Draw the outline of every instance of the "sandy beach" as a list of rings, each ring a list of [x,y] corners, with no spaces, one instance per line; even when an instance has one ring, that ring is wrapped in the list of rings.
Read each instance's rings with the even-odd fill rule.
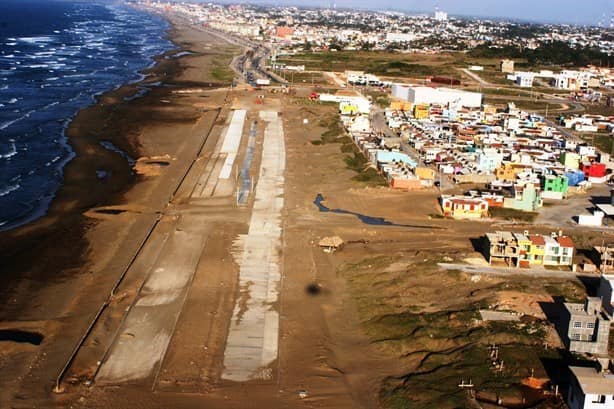
[[[180,22],[174,21],[168,35],[178,48],[158,57],[154,67],[143,71],[146,77],[141,83],[127,85],[100,96],[95,104],[79,112],[66,131],[76,156],[64,169],[64,182],[46,216],[25,226],[0,234],[0,256],[2,263],[0,294],[0,330],[16,330],[39,334],[44,337],[40,347],[16,342],[3,343],[0,353],[0,406],[4,407],[17,396],[30,401],[49,402],[54,379],[93,316],[103,303],[122,269],[127,264],[173,195],[186,171],[195,159],[218,115],[226,94],[227,83],[220,83],[211,73],[214,58],[230,63],[230,55],[241,50],[214,37],[187,28]],[[137,161],[134,167],[125,157],[102,147],[101,141],[109,143]],[[188,92],[196,88],[216,90],[206,97]],[[149,91],[140,98],[131,99],[144,86]],[[105,171],[106,177],[100,180],[96,171]],[[174,54],[186,52],[191,54],[175,58]]]
[[[431,252],[473,253],[466,238],[479,235],[483,227],[473,223],[446,230],[447,221],[431,217],[438,193],[433,189],[409,194],[354,180],[356,172],[345,165],[346,155],[337,143],[322,144],[322,136],[338,118],[337,106],[309,102],[313,87],[299,85],[290,95],[241,86],[231,90],[219,78],[233,78],[227,66],[243,50],[203,30],[174,19],[170,36],[178,50],[160,57],[143,83],[153,84],[143,98],[125,100],[136,92],[139,85],[131,85],[103,95],[97,104],[81,111],[67,131],[77,156],[65,169],[65,183],[45,218],[0,236],[0,251],[6,266],[1,292],[6,301],[0,308],[0,355],[0,407],[143,408],[287,408],[292,407],[379,408],[383,383],[410,371],[395,350],[380,348],[363,329],[365,313],[395,311],[384,304],[413,297],[411,284],[389,299],[377,298],[373,308],[362,294],[375,286],[378,274],[398,273],[416,280],[420,290],[441,291],[432,276],[425,282],[414,270],[423,268]],[[318,244],[321,238],[340,235],[348,244],[337,254],[324,253]],[[356,215],[383,217],[395,223],[390,226],[366,225]],[[344,214],[320,211],[313,201],[321,193],[328,208],[350,210]],[[134,160],[101,147],[100,141],[110,142]],[[445,299],[454,300],[455,285],[450,285]],[[95,174],[102,169],[110,176],[101,180]],[[169,54],[190,51],[176,59]]]

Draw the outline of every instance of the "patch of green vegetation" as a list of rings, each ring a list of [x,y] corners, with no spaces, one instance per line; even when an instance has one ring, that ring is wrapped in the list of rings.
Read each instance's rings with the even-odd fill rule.
[[[354,147],[352,142],[348,143],[344,143],[340,148],[342,153],[353,153],[354,151]]]
[[[496,96],[508,96],[525,97],[529,97],[531,94],[525,90],[518,88],[519,89],[513,88],[504,87],[494,88],[478,88],[472,87],[465,90],[476,92],[480,92],[484,94],[487,99],[489,95]]]
[[[609,56],[596,48],[578,46],[574,47],[565,42],[559,41],[544,43],[535,49],[525,48],[519,48],[514,46],[496,47],[492,47],[488,44],[480,45],[472,49],[468,54],[470,57],[479,58],[521,58],[526,59],[529,66],[544,65],[561,65],[584,66],[591,64],[603,66],[606,65],[610,66],[614,64],[614,56]]]
[[[536,217],[537,217],[538,213],[534,212],[527,212],[519,210],[506,208],[492,207],[488,209],[492,218],[498,218],[510,221],[514,221],[533,222]]]
[[[382,108],[386,108],[390,105],[391,101],[387,93],[382,92],[378,91],[366,91],[365,94],[369,97],[370,97],[372,101]]]
[[[551,283],[544,286],[544,288],[550,296],[555,297],[560,297],[564,298],[566,302],[583,302],[585,298],[586,294],[586,290],[580,282],[576,281],[568,281],[564,282],[556,283]]]
[[[340,148],[341,152],[346,154],[343,159],[347,167],[358,174],[351,179],[358,182],[365,183],[372,186],[384,186],[387,184],[385,179],[377,170],[372,167],[368,166],[368,161],[348,136],[342,134],[344,133],[337,116],[333,116],[321,119],[318,125],[324,128],[328,128],[321,136],[320,140],[310,141],[314,145],[319,146],[332,143],[336,143],[341,144]]]
[[[212,65],[210,71],[210,75],[216,80],[221,82],[230,83],[234,80],[234,73],[230,67],[230,65],[233,55],[229,53],[221,54],[212,60]]]
[[[368,162],[362,153],[358,151],[358,149],[354,147],[352,151],[352,155],[347,155],[344,157],[344,161],[347,167],[352,170],[358,173],[364,171],[366,166],[367,166]]]
[[[310,142],[314,145],[321,145],[333,143],[338,143],[345,144],[350,139],[346,136],[338,137],[343,134],[343,129],[340,124],[336,116],[332,116],[330,117],[320,120],[318,126],[328,129],[322,133],[320,140]]]
[[[588,142],[603,152],[608,153],[614,152],[614,137],[610,134],[606,134],[593,133],[589,134],[582,134],[582,139]]]
[[[282,75],[292,84],[304,83],[308,84],[319,85],[328,85],[329,81],[321,73],[311,72],[293,72],[289,73],[287,72]]]
[[[612,115],[612,107],[609,107],[605,105],[595,104],[587,104],[583,105],[585,109],[585,113],[593,115],[601,115],[608,116]]]
[[[455,66],[466,57],[463,53],[451,53],[435,55],[417,54],[404,54],[382,51],[339,51],[337,52],[328,52],[306,53],[288,56],[278,59],[280,63],[305,65],[306,70],[342,72],[346,70],[359,70],[382,76],[415,77],[430,75],[456,75]]]
[[[363,183],[365,183],[371,186],[387,186],[387,183],[383,176],[374,168],[367,168],[352,178],[352,180]]]
[[[542,322],[499,322],[479,323],[478,309],[488,303],[486,299],[456,297],[450,308],[436,302],[426,310],[417,298],[409,295],[407,291],[419,291],[425,301],[430,297],[447,297],[438,286],[423,284],[436,279],[443,286],[456,288],[455,293],[461,294],[473,285],[459,273],[451,274],[436,271],[432,264],[411,264],[406,269],[388,269],[395,260],[388,258],[367,258],[360,263],[343,265],[339,271],[348,281],[351,295],[355,300],[365,333],[381,351],[398,354],[399,359],[408,370],[406,374],[387,377],[380,388],[380,402],[384,408],[434,408],[467,407],[467,393],[457,386],[461,379],[472,380],[477,390],[501,394],[518,386],[520,379],[528,376],[534,367],[536,376],[545,376],[544,368],[540,368],[540,358],[553,356],[558,352],[543,349],[542,343],[546,333]],[[505,362],[503,371],[495,371],[489,349],[492,344],[499,345],[499,359]]]

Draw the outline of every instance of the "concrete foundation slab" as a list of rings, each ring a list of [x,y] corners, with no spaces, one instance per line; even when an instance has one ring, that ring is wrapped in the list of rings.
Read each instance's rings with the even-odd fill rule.
[[[244,248],[240,262],[239,283],[240,293],[235,305],[224,356],[223,379],[241,382],[258,379],[267,380],[272,378],[271,365],[278,357],[279,315],[274,306],[278,299],[280,278],[281,212],[283,205],[285,158],[285,149],[283,127],[277,112],[260,112],[261,119],[267,122],[265,130],[259,180],[256,187],[255,200],[248,235],[243,238]]]

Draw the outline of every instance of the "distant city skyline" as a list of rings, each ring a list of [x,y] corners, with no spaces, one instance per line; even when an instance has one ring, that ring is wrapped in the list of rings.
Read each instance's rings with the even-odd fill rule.
[[[609,26],[614,8],[614,0],[496,0],[395,0],[319,0],[307,2],[299,0],[248,0],[244,2],[270,5],[279,4],[309,7],[329,7],[334,4],[339,8],[356,8],[376,10],[395,10],[409,12],[434,12],[436,7],[452,15],[484,17],[547,23],[566,23],[580,25],[591,25],[596,26],[603,20],[604,26]],[[239,0],[224,0],[224,2],[242,2]]]

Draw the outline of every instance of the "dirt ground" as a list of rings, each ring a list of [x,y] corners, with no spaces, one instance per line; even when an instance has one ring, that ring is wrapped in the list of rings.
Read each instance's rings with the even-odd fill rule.
[[[176,42],[198,53],[185,59],[188,66],[174,82],[183,91],[164,95],[164,101],[145,108],[149,114],[181,114],[182,121],[157,122],[138,129],[139,181],[118,200],[83,209],[92,225],[85,229],[86,245],[81,263],[61,272],[57,280],[29,295],[14,290],[14,311],[4,313],[0,328],[18,328],[42,333],[45,337],[40,346],[3,342],[0,352],[0,407],[149,408],[289,408],[463,407],[472,403],[457,384],[470,377],[482,391],[508,394],[511,400],[519,397],[514,386],[531,374],[541,378],[550,375],[546,359],[559,360],[556,335],[544,320],[555,297],[580,298],[587,289],[577,280],[478,277],[437,268],[437,262],[481,258],[471,240],[502,226],[495,223],[456,222],[438,218],[437,191],[401,192],[355,180],[356,172],[346,166],[340,143],[313,144],[328,128],[324,119],[334,117],[337,107],[308,103],[309,88],[299,90],[296,96],[207,88],[212,76],[205,74],[218,44],[202,33],[180,26],[174,34]],[[234,310],[242,308],[243,289],[239,287],[241,263],[238,251],[249,229],[254,199],[252,194],[246,206],[236,206],[236,179],[229,179],[232,195],[205,195],[215,169],[221,165],[218,148],[233,109],[247,110],[246,124],[255,124],[256,148],[250,171],[258,188],[265,130],[260,111],[279,112],[285,134],[285,167],[281,234],[279,298],[269,307],[279,313],[278,359],[265,369],[269,376],[236,383],[223,378],[225,350]],[[163,267],[190,271],[189,279],[179,288],[180,298],[163,313],[145,314],[140,323],[163,326],[168,339],[161,353],[151,346],[160,340],[156,335],[140,341],[151,350],[150,371],[141,377],[121,379],[105,368],[118,345],[130,344],[139,334],[128,331],[134,309],[147,296],[148,280]],[[528,319],[519,323],[481,323],[477,318],[480,307],[524,313]],[[52,393],[56,377],[97,313],[99,318],[68,368],[60,394]],[[347,245],[335,254],[323,253],[316,243],[326,236],[341,236]],[[498,373],[488,353],[491,345],[498,345],[507,367]],[[321,211],[313,202],[320,193],[327,208],[349,211],[350,215]],[[358,216],[381,217],[394,224],[387,226],[365,224]],[[246,157],[247,141],[244,135],[235,163],[236,170]],[[265,94],[264,103],[258,103],[257,94]],[[148,357],[141,349],[133,354]],[[119,287],[108,296],[119,279]]]

